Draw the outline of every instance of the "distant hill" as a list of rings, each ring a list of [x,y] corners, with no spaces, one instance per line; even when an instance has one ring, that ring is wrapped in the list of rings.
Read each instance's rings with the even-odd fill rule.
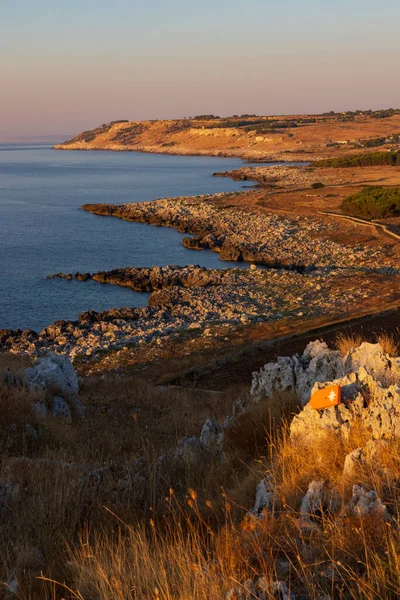
[[[202,155],[236,157],[252,160],[312,160],[316,158],[327,158],[348,153],[357,148],[362,152],[378,139],[380,145],[398,145],[400,126],[400,111],[379,111],[379,113],[332,113],[321,115],[262,116],[246,115],[220,118],[213,115],[201,115],[197,117],[174,120],[132,121],[119,120],[104,124],[92,130],[85,131],[55,147],[64,150],[97,150],[134,151],[186,155]]]

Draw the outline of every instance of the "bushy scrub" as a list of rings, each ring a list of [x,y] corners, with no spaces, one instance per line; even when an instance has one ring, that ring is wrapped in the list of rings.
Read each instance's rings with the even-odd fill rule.
[[[365,187],[359,192],[344,199],[341,208],[344,213],[369,219],[386,218],[400,215],[400,188]]]
[[[314,167],[333,167],[338,168],[353,167],[376,166],[388,165],[395,166],[400,166],[400,152],[387,152],[383,151],[381,152],[376,152],[361,154],[350,155],[342,157],[316,161],[311,165]]]

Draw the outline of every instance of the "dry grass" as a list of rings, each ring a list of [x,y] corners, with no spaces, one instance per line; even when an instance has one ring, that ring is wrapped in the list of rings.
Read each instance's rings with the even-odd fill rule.
[[[340,351],[343,356],[344,356],[351,350],[358,347],[364,341],[363,337],[359,334],[350,332],[348,333],[340,333],[337,337],[335,343],[336,348]]]
[[[157,599],[170,600],[178,598],[186,600],[224,599],[227,590],[236,587],[240,589],[248,578],[256,580],[262,575],[268,580],[284,579],[292,592],[314,600],[328,594],[329,598],[358,599],[395,599],[400,581],[400,533],[396,524],[386,524],[375,517],[333,519],[329,513],[321,514],[316,525],[310,529],[300,527],[298,510],[301,498],[313,478],[329,477],[331,483],[336,483],[345,502],[348,492],[340,480],[345,454],[360,441],[360,430],[344,447],[329,437],[303,461],[305,448],[289,441],[286,431],[282,431],[274,460],[267,462],[277,483],[279,501],[274,514],[266,514],[263,519],[245,518],[235,519],[231,499],[225,498],[224,513],[216,512],[212,502],[205,502],[208,512],[204,508],[198,494],[191,489],[186,497],[190,509],[185,509],[172,492],[166,500],[167,510],[162,519],[152,518],[149,524],[122,524],[111,534],[109,529],[97,530],[92,536],[88,533],[71,549],[68,585],[74,590],[74,597],[87,600]],[[397,488],[384,486],[380,472],[366,466],[364,483],[377,489],[395,517],[399,516],[400,498]],[[380,466],[393,468],[396,479],[400,477],[399,442],[385,444],[385,450],[379,457]],[[313,463],[318,455],[320,459],[317,466]]]
[[[395,599],[400,588],[400,531],[397,526],[400,510],[400,441],[387,441],[377,446],[376,456],[360,468],[353,478],[343,479],[345,455],[369,441],[371,435],[359,425],[353,426],[347,441],[330,434],[313,442],[290,439],[288,427],[293,414],[299,410],[295,396],[283,395],[263,401],[235,417],[226,432],[224,443],[225,463],[214,457],[191,464],[156,461],[160,451],[174,446],[178,436],[198,434],[206,412],[216,418],[229,413],[233,400],[244,391],[234,388],[224,395],[177,388],[158,389],[128,378],[87,378],[81,392],[89,415],[84,423],[72,426],[50,419],[35,422],[29,409],[35,399],[26,388],[0,385],[0,437],[2,453],[0,483],[0,580],[11,583],[14,576],[19,580],[19,600],[176,600],[223,600],[228,589],[242,588],[247,579],[285,580],[291,592],[313,600],[323,597],[356,600]],[[375,489],[395,519],[387,525],[374,516],[334,518],[323,510],[313,527],[302,527],[299,511],[301,500],[312,480],[324,480],[337,488],[344,505],[349,499],[353,482]],[[254,501],[256,485],[267,470],[274,483],[277,497],[274,510],[258,520],[245,514]],[[140,453],[148,460],[140,480],[132,469],[132,462]],[[25,431],[26,423],[40,430],[39,440],[28,440]],[[172,430],[161,436],[165,426]]]
[[[399,343],[398,336],[396,340],[395,334],[391,334],[381,331],[376,337],[376,342],[380,344],[383,349],[385,353],[392,357],[398,356],[399,350]]]

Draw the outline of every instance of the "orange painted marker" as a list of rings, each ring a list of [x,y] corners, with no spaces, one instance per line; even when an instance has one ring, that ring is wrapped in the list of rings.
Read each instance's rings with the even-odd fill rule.
[[[318,410],[334,406],[339,404],[341,400],[341,387],[338,385],[333,385],[316,391],[312,396],[310,400],[310,404],[312,408]]]

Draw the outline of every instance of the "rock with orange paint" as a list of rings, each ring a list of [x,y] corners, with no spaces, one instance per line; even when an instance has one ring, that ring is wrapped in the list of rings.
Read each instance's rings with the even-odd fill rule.
[[[344,387],[342,391],[342,401],[353,400],[363,387],[370,387],[372,377],[375,381],[371,387],[376,387],[376,382],[385,386],[387,381],[400,380],[400,358],[394,358],[387,356],[380,345],[365,342],[357,348],[352,348],[344,358],[338,351],[329,349],[325,342],[318,340],[309,343],[302,355],[295,355],[291,357],[279,357],[276,362],[266,364],[259,372],[253,373],[251,392],[254,399],[265,395],[271,397],[276,393],[292,389],[297,394],[302,405],[306,405],[316,390],[342,381],[348,375],[350,380],[345,379]],[[358,377],[351,379],[353,373],[358,373]]]
[[[352,425],[356,422],[370,432],[373,439],[389,439],[400,438],[400,378],[396,383],[389,385],[379,381],[369,374],[365,368],[361,367],[358,371],[340,379],[324,384],[316,383],[313,392],[321,388],[327,388],[333,385],[341,386],[342,400],[347,399],[339,404],[331,407],[315,410],[309,402],[300,413],[294,417],[290,428],[292,437],[314,438],[325,435],[328,430],[345,439],[349,437]]]
[[[253,373],[253,378],[251,390],[251,394],[255,397],[263,395],[272,396],[283,391],[293,390],[298,396],[303,407],[310,400],[311,390],[316,382],[326,382],[331,381],[345,374],[344,360],[338,351],[330,350],[324,341],[317,340],[309,343],[301,356],[295,355],[291,357],[278,357],[277,362],[266,364],[259,372]]]

